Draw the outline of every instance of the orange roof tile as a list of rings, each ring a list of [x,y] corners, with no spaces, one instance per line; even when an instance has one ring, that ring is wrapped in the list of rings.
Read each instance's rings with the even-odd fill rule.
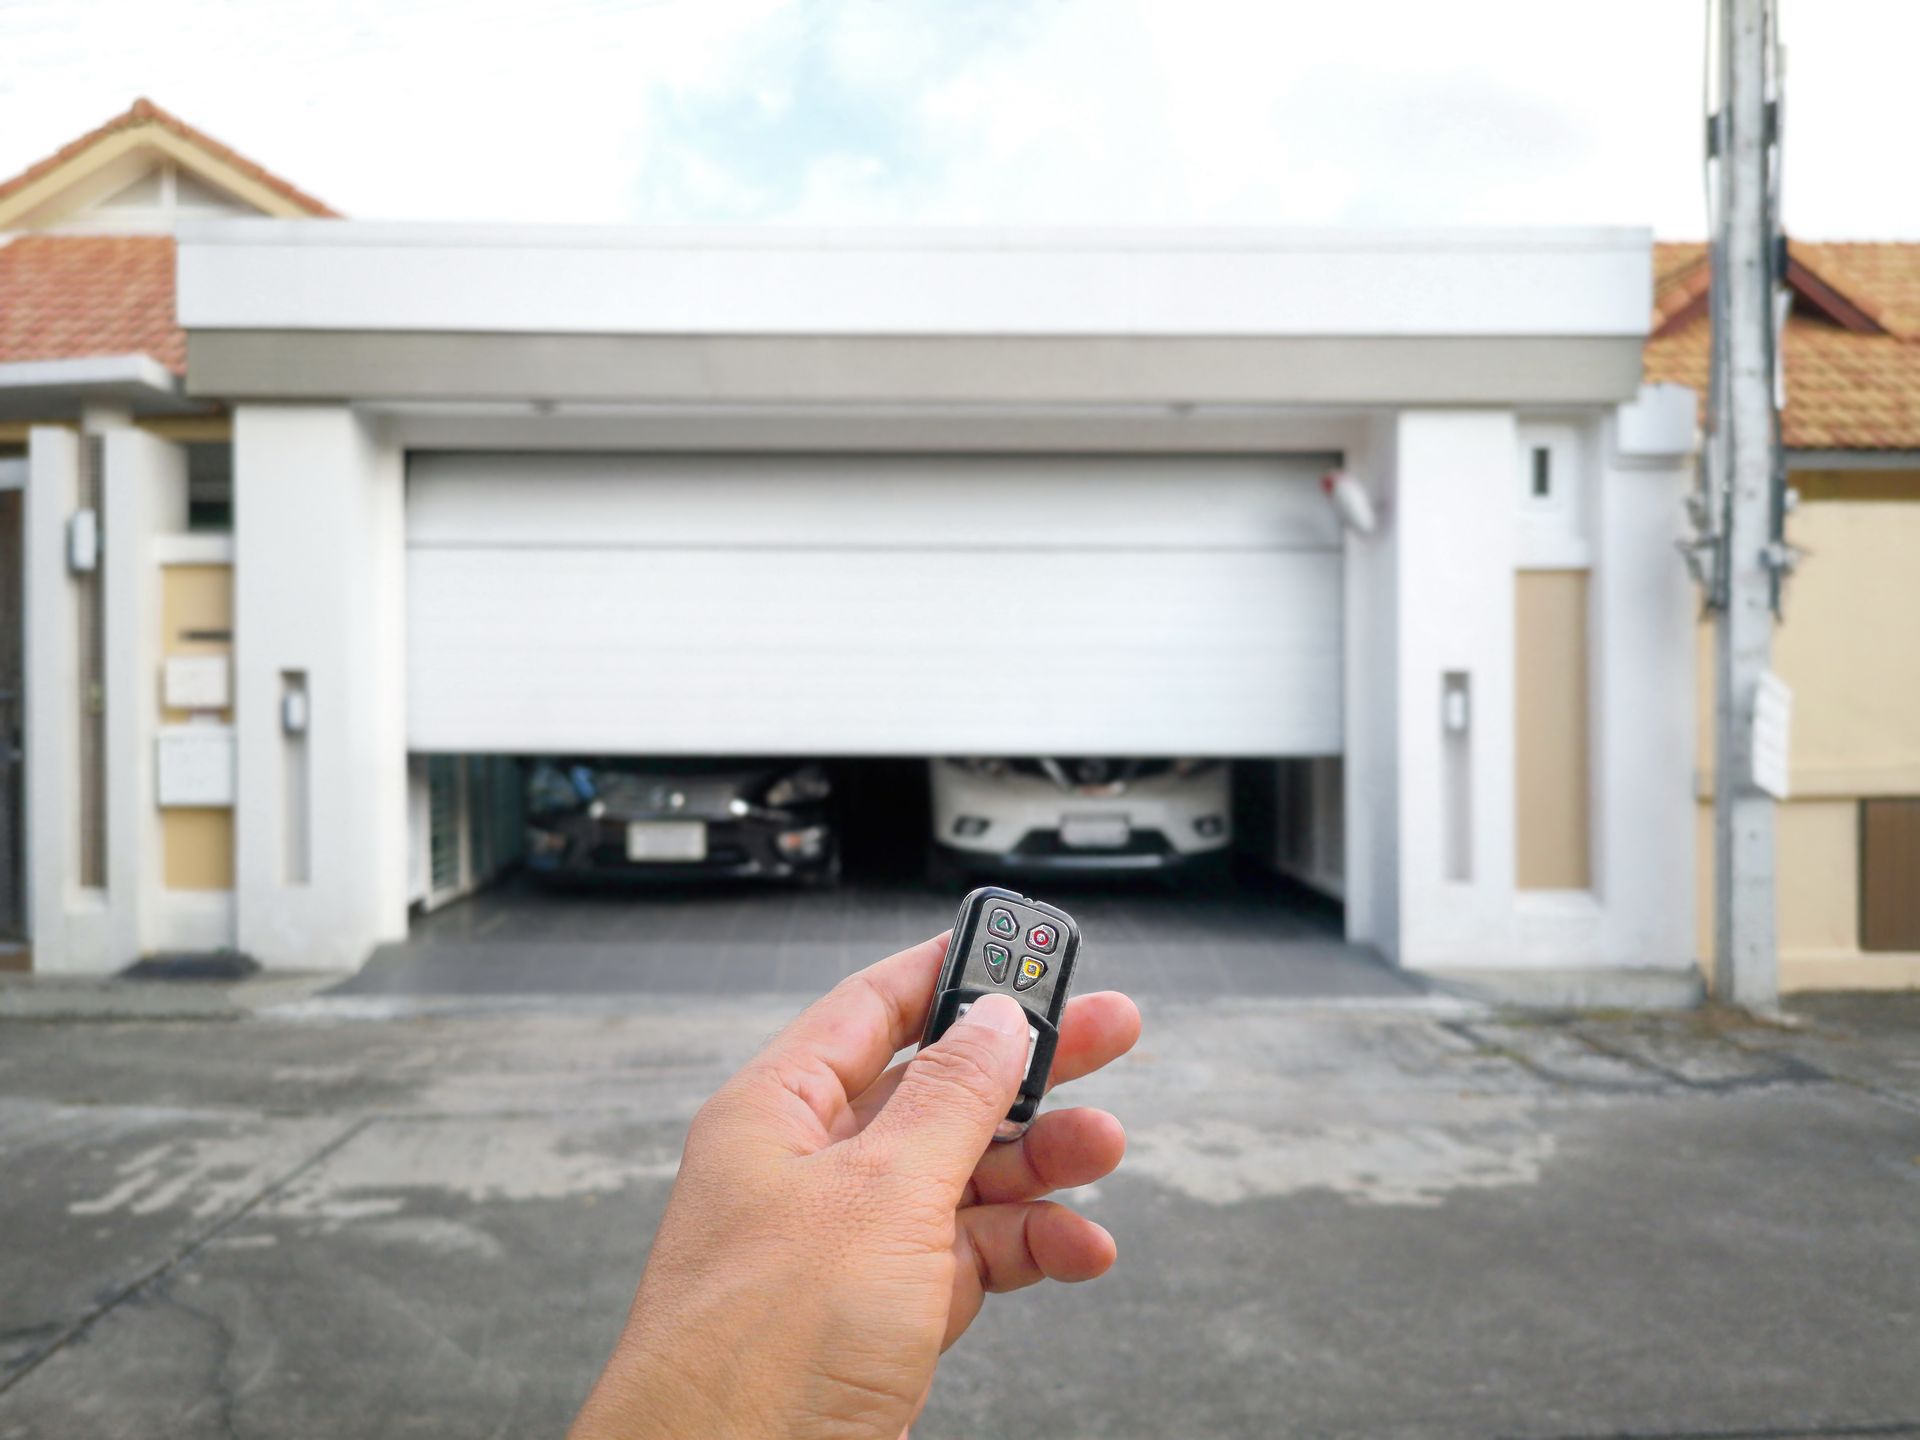
[[[0,362],[43,360],[140,353],[152,356],[177,374],[185,373],[185,340],[175,320],[175,249],[172,237],[27,235],[0,246]]]
[[[339,218],[338,212],[143,97],[136,100],[128,110],[0,184],[0,199],[27,185],[119,130],[145,124],[156,124],[207,151],[319,218]]]
[[[1858,312],[1851,330],[1808,301],[1797,300],[1788,318],[1784,339],[1787,404],[1782,435],[1789,449],[1920,450],[1920,243],[1813,243],[1792,241],[1789,253],[1821,284]],[[1655,245],[1654,334],[1644,348],[1644,371],[1647,379],[1685,384],[1706,395],[1710,357],[1709,318],[1697,304],[1708,280],[1706,248],[1696,243]]]

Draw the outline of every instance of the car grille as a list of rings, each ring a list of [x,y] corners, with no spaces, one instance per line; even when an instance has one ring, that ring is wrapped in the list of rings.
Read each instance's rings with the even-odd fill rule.
[[[711,818],[729,815],[729,804],[743,789],[740,777],[664,776],[604,771],[594,774],[595,795],[605,805],[607,814],[615,818],[662,817]],[[679,806],[672,803],[676,794],[683,799]]]

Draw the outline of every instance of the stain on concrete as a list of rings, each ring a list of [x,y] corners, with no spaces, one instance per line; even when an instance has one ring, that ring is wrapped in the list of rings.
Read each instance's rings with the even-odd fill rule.
[[[614,1192],[639,1181],[670,1182],[678,1170],[679,1133],[638,1133],[631,1123],[544,1118],[391,1120],[374,1123],[325,1162],[301,1174],[260,1208],[262,1216],[320,1223],[323,1228],[377,1219],[388,1220],[391,1238],[415,1240],[436,1247],[486,1248],[485,1237],[455,1236],[446,1227],[394,1225],[391,1218],[405,1215],[414,1201],[479,1203],[557,1200]]]
[[[1442,1203],[1455,1191],[1536,1184],[1556,1149],[1552,1133],[1534,1123],[1524,1106],[1511,1104],[1456,1125],[1339,1125],[1273,1128],[1220,1117],[1197,1116],[1187,1122],[1155,1124],[1131,1133],[1126,1171],[1130,1178],[1148,1178],[1190,1197],[1216,1206],[1261,1198],[1324,1190],[1359,1205],[1433,1206]]]

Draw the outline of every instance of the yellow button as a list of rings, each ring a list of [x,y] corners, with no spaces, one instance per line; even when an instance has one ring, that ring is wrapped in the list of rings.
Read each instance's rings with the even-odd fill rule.
[[[1045,973],[1045,965],[1039,960],[1029,957],[1023,961],[1022,968],[1023,973],[1030,979],[1038,979]]]

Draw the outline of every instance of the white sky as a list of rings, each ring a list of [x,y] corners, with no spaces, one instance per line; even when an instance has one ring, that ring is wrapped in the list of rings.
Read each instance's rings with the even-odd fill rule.
[[[355,218],[939,224],[1278,224],[1635,223],[1672,238],[1700,235],[1701,0],[868,0],[0,0],[0,177],[14,172],[146,95]],[[1912,0],[1780,0],[1789,61],[1785,192],[1789,230],[1806,238],[1920,238],[1912,64],[1920,49],[1920,4]]]

